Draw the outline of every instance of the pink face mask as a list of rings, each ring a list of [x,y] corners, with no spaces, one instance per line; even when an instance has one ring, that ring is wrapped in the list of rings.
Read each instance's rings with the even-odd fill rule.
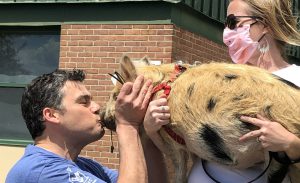
[[[232,30],[227,27],[224,29],[223,36],[223,41],[228,47],[230,56],[233,61],[234,62],[240,64],[244,64],[248,62],[248,61],[252,56],[258,47],[259,43],[254,41],[250,38],[250,24],[248,25],[243,25],[242,27],[238,27]]]

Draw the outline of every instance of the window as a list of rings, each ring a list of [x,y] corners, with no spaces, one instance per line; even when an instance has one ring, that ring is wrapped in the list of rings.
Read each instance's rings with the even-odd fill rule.
[[[21,97],[25,86],[34,78],[44,73],[48,73],[58,68],[59,59],[60,27],[58,26],[30,27],[18,27],[4,26],[0,28],[0,114],[1,118],[0,127],[0,144],[20,145],[28,143],[32,140],[21,114],[21,106],[20,108]]]

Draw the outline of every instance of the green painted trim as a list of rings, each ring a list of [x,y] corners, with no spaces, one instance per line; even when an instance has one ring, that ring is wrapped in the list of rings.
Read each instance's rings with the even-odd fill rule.
[[[182,4],[174,4],[172,9],[172,13],[171,17],[172,23],[173,23],[178,26],[195,33],[205,37],[217,43],[222,44],[223,44],[222,36],[223,32],[223,24],[219,22],[214,20],[207,16],[193,9]]]
[[[76,22],[78,21],[70,22],[63,22],[65,23],[59,22],[50,22],[52,23],[46,22],[23,22],[5,23],[1,23],[0,21],[0,26],[43,26],[56,25],[60,25],[64,24],[68,25],[68,24],[72,25],[77,24],[85,24],[89,25],[96,24],[133,24],[170,24],[171,22],[171,20],[154,20],[152,21],[94,21]]]
[[[0,0],[0,3],[7,3],[5,4],[12,3],[99,3],[116,2],[129,2],[136,1],[138,0]],[[161,1],[165,1],[173,3],[177,3],[183,0],[163,0]],[[145,1],[158,1],[156,0],[144,0]],[[143,0],[139,0],[139,1],[143,1]]]
[[[33,141],[29,140],[23,140],[7,139],[0,139],[0,145],[13,146],[19,146],[24,147],[28,145],[29,144],[33,144]]]
[[[11,83],[0,83],[0,87],[4,87],[15,88],[23,88],[27,86],[27,84],[23,84]]]
[[[162,1],[156,1],[154,2],[130,2],[98,3],[89,3],[85,4],[79,3],[53,3],[43,4],[39,3],[29,4],[24,3],[10,4],[0,4],[0,25],[17,25],[21,26],[26,25],[36,26],[47,25],[76,24],[114,24],[118,23],[123,24],[147,24],[151,23],[156,24],[170,23],[171,5],[174,3],[169,3]]]

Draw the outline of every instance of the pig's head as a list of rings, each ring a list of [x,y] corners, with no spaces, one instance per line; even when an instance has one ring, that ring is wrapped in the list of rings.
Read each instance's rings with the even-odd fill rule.
[[[174,72],[175,64],[163,64],[158,66],[154,65],[150,65],[150,61],[145,57],[143,59],[136,61],[131,61],[128,56],[123,56],[120,62],[120,66],[119,70],[112,75],[111,76],[117,80],[114,88],[111,93],[110,97],[105,109],[101,114],[101,120],[103,125],[107,128],[114,131],[116,130],[115,117],[115,103],[123,83],[128,82],[133,82],[138,75],[142,75],[147,79],[151,79],[154,86],[155,86],[163,82],[169,81],[171,76],[174,76]],[[159,96],[162,91],[158,91],[154,96]],[[183,63],[185,69],[191,66]]]
[[[120,69],[113,74],[110,74],[115,82],[113,82],[115,86],[114,87],[110,95],[109,100],[106,105],[106,106],[105,110],[101,113],[101,120],[103,125],[107,128],[114,131],[116,130],[115,115],[115,103],[118,95],[122,86],[125,82],[133,82],[136,78],[138,73],[137,72],[137,68],[142,67],[149,65],[149,62],[147,58],[143,58],[142,60],[136,61],[131,61],[129,57],[124,55],[120,62]]]

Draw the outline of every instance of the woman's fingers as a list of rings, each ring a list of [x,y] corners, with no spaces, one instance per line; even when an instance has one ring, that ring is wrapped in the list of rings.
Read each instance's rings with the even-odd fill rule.
[[[259,138],[262,134],[261,130],[256,130],[252,131],[246,134],[239,138],[240,141],[244,141],[256,138]]]

